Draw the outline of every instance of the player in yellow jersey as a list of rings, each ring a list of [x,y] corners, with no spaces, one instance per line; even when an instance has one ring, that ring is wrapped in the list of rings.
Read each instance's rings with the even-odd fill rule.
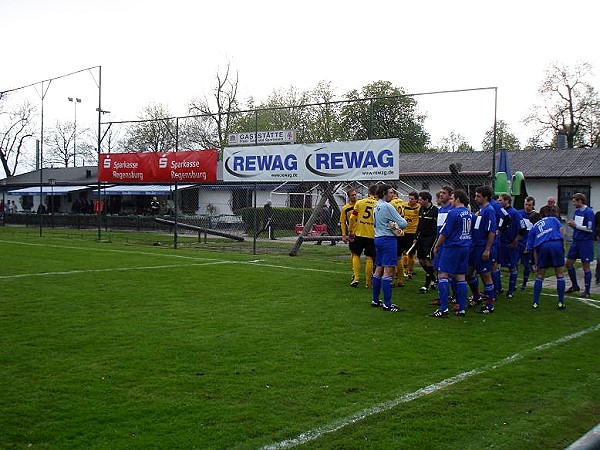
[[[339,220],[342,238],[344,242],[349,242],[348,235],[349,233],[350,217],[357,201],[357,193],[356,189],[352,188],[347,191],[347,195],[348,201],[341,209],[340,220]]]
[[[351,284],[352,287],[357,287],[360,280],[360,255],[364,252],[366,258],[365,275],[365,287],[370,288],[375,255],[374,234],[374,224],[373,211],[378,199],[376,196],[377,190],[377,185],[373,185],[369,187],[369,196],[356,202],[349,221],[349,247],[352,254],[352,258],[353,278]]]
[[[415,240],[418,226],[420,210],[420,205],[418,201],[418,192],[410,192],[408,195],[408,202],[404,206],[401,214],[408,224],[402,237],[402,246],[403,268],[408,279],[412,279],[415,260],[416,246],[413,245]]]
[[[341,209],[339,222],[341,231],[342,239],[343,243],[349,243],[350,241],[348,234],[349,234],[350,217],[352,214],[355,205],[357,201],[357,193],[356,189],[352,188],[347,191],[347,195],[348,201]],[[351,251],[350,262],[352,268],[352,253]],[[353,279],[354,281],[354,274]]]

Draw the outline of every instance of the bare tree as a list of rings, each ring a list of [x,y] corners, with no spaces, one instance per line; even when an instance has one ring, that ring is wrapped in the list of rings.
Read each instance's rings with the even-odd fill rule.
[[[50,132],[44,143],[45,143],[44,162],[53,166],[56,165],[60,167],[69,167],[69,162],[74,158],[74,150],[73,145],[75,129],[74,122],[63,122],[57,121],[54,127]]]
[[[2,119],[0,126],[3,131],[0,131],[0,160],[5,173],[7,177],[12,176],[15,174],[24,151],[25,145],[34,136],[33,129],[33,117],[36,111],[34,107],[29,102],[25,102],[14,111],[4,113]]]
[[[539,87],[538,92],[544,101],[544,105],[535,105],[528,117],[523,120],[527,124],[536,124],[539,128],[538,132],[549,135],[551,141],[558,133],[564,133],[567,138],[568,147],[573,148],[576,143],[586,144],[585,139],[581,134],[585,118],[593,107],[598,101],[598,97],[594,88],[586,79],[591,75],[592,67],[588,62],[582,62],[573,67],[569,67],[554,61],[546,71],[546,76]]]
[[[587,113],[583,117],[581,128],[582,145],[596,148],[600,147],[600,100],[597,98],[596,102],[591,107]]]
[[[160,104],[154,105],[154,104],[146,107],[139,117],[139,121],[132,124],[127,131],[124,143],[124,147],[126,151],[137,152],[166,152],[175,150],[176,120],[171,118],[167,107]]]
[[[210,101],[205,97],[202,99],[193,99],[189,104],[189,114],[198,114],[192,129],[187,130],[190,140],[194,141],[204,148],[221,148],[226,145],[230,127],[234,118],[235,112],[239,110],[239,106],[237,96],[239,77],[237,71],[234,75],[230,73],[230,63],[227,64],[224,74],[217,72],[216,77],[216,84],[213,90],[213,97]]]

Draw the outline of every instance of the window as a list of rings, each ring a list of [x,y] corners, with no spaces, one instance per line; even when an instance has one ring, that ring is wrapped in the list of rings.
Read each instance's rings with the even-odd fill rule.
[[[590,193],[590,185],[559,185],[558,190],[558,206],[562,215],[570,217],[572,210],[572,198],[575,193],[581,193],[585,195],[587,200],[588,206],[591,202]]]

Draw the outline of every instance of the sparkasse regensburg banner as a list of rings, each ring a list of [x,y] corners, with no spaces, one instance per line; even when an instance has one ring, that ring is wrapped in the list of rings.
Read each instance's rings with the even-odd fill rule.
[[[337,181],[368,180],[390,180],[399,178],[399,139],[389,139],[325,143],[240,147],[226,147],[223,151],[223,181],[229,181]]]
[[[214,149],[197,151],[185,151],[161,153],[117,153],[99,154],[98,180],[102,182],[119,183],[175,183],[179,182],[194,183],[216,182],[218,151]]]

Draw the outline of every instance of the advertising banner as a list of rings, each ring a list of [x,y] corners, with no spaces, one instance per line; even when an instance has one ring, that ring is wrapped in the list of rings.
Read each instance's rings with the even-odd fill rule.
[[[274,130],[272,131],[262,131],[246,133],[233,133],[228,135],[228,145],[232,146],[249,145],[273,143],[295,143],[296,134],[295,130]]]
[[[210,150],[157,153],[120,153],[100,154],[98,173],[98,181],[113,183],[178,183],[182,182],[189,183],[207,183],[216,181],[218,152],[215,148]]]
[[[258,181],[262,182],[285,181],[342,181],[365,180],[391,180],[399,178],[399,139],[390,139],[325,143],[240,147],[226,147],[223,152],[223,181]]]

